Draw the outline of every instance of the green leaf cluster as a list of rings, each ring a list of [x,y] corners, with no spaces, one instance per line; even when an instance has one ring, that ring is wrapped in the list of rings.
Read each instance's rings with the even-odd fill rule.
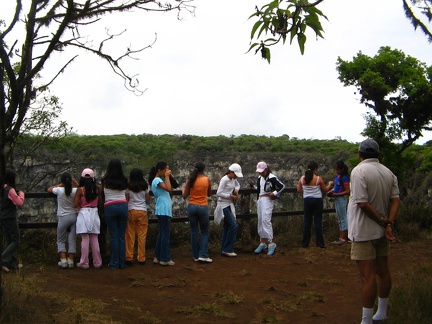
[[[308,27],[314,31],[316,36],[323,38],[323,29],[319,18],[328,19],[316,6],[323,0],[318,0],[313,5],[304,0],[274,0],[260,8],[256,7],[254,12],[248,19],[257,19],[252,28],[251,33],[251,43],[248,52],[255,48],[255,54],[260,51],[262,57],[270,63],[271,60],[270,47],[280,42],[285,43],[288,37],[291,45],[293,40],[296,36],[301,53],[304,54],[305,44],[307,39],[306,34]],[[254,38],[258,41],[253,42]]]

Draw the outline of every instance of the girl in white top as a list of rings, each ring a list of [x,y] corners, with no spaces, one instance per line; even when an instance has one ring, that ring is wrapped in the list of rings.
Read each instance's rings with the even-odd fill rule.
[[[134,249],[136,235],[137,237],[138,244],[137,253],[137,259],[140,265],[145,264],[146,258],[145,252],[147,231],[148,231],[148,226],[147,205],[150,200],[149,187],[144,178],[143,171],[137,168],[133,168],[130,172],[128,185],[128,189],[126,195],[128,202],[128,220],[125,239],[126,243],[126,265],[133,265]]]
[[[298,183],[297,192],[302,193],[304,200],[304,219],[302,243],[302,247],[307,248],[310,243],[312,220],[314,224],[316,237],[316,245],[321,248],[325,248],[322,223],[323,207],[322,192],[327,192],[332,188],[333,181],[330,181],[328,185],[325,184],[322,178],[317,175],[318,171],[318,164],[314,161],[310,161],[307,166],[307,169],[304,176],[302,176]]]
[[[60,256],[60,261],[58,262],[58,266],[65,269],[74,267],[74,257],[76,253],[76,224],[78,212],[74,206],[75,196],[77,191],[78,183],[71,175],[69,172],[64,172],[61,176],[61,183],[48,188],[48,192],[55,194],[57,197],[57,214],[58,218],[57,233],[57,249]],[[68,248],[66,248],[66,240],[68,243]]]
[[[238,200],[238,192],[240,188],[240,184],[237,180],[238,177],[243,177],[242,171],[240,165],[234,162],[229,168],[229,169],[225,175],[220,181],[217,193],[218,200],[214,215],[214,220],[218,225],[221,221],[223,217],[224,221],[224,228],[222,238],[221,254],[230,257],[235,257],[238,255],[234,251],[234,246],[237,238],[238,226],[236,222],[236,219],[234,203]]]

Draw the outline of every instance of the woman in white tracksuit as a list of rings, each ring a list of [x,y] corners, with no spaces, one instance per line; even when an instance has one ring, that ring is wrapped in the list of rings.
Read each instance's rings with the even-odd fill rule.
[[[254,252],[257,254],[261,253],[264,249],[268,248],[268,252],[267,255],[273,255],[276,248],[276,243],[273,242],[272,213],[275,199],[279,197],[285,189],[285,185],[272,173],[268,165],[264,162],[258,162],[256,171],[259,175],[256,188],[257,192],[258,233],[260,237],[260,243]]]

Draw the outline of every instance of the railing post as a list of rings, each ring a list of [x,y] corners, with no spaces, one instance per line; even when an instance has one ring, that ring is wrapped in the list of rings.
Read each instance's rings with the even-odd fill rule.
[[[239,198],[240,209],[240,213],[244,215],[239,222],[241,225],[239,231],[238,237],[241,237],[245,242],[249,242],[251,239],[251,216],[250,218],[251,210],[251,204],[252,194],[251,196],[252,189],[243,189],[239,191],[240,197]]]

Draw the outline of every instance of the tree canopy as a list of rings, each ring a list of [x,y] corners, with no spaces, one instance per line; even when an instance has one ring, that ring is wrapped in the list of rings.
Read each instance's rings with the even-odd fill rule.
[[[382,46],[376,56],[370,57],[360,52],[350,61],[345,61],[339,57],[337,61],[337,70],[339,74],[339,80],[346,86],[355,86],[360,94],[360,101],[373,110],[374,114],[368,113],[366,117],[366,127],[362,135],[373,137],[384,147],[395,141],[402,143],[397,152],[399,154],[421,137],[424,130],[431,130],[432,114],[432,66],[428,67],[417,59],[406,55],[401,51]]]

